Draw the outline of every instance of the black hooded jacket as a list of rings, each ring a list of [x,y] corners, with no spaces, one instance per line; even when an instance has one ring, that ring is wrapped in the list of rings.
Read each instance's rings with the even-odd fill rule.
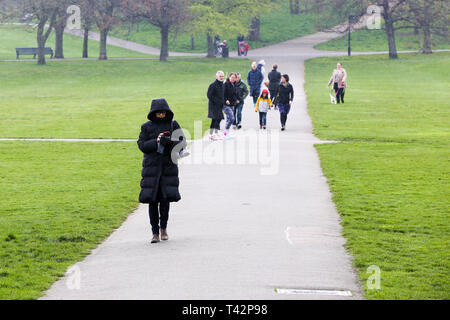
[[[186,140],[182,132],[179,124],[173,120],[174,115],[167,103],[165,99],[157,99],[152,101],[151,109],[148,115],[149,121],[143,124],[141,128],[141,132],[137,143],[139,148],[144,154],[141,185],[141,190],[139,200],[142,203],[158,202],[164,200],[171,202],[176,202],[180,200],[178,170],[177,164],[172,161],[171,153],[174,147],[181,143],[183,147],[186,146]],[[163,137],[160,143],[165,145],[164,154],[157,153],[158,147],[157,139],[160,134],[167,131],[171,132],[172,139]],[[163,119],[156,118],[156,112],[166,111],[166,117]],[[173,141],[178,132],[180,138]],[[174,135],[172,131],[176,131]]]

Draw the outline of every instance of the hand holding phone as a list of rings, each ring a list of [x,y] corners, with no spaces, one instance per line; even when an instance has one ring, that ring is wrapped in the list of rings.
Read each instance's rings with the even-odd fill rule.
[[[170,132],[169,131],[165,131],[167,132],[164,132],[160,134],[159,135],[157,139],[158,144],[159,143],[161,139],[162,136],[170,136]]]

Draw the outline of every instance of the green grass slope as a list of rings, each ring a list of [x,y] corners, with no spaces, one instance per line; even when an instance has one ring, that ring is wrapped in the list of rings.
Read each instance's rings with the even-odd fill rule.
[[[139,61],[87,61],[51,62],[43,67],[31,62],[22,63],[10,62],[0,62],[0,81],[2,85],[0,89],[0,137],[5,138],[137,138],[141,124],[145,122],[151,100],[155,98],[164,97],[168,100],[182,126],[191,131],[195,120],[201,120],[205,129],[209,126],[207,115],[207,100],[206,93],[208,86],[215,78],[216,71],[220,69],[229,72],[234,71],[244,73],[249,69],[249,60],[188,59],[184,60],[177,59],[166,63],[151,60]]]
[[[88,143],[48,142],[3,142],[0,147],[0,299],[36,299],[73,264],[79,261],[108,236],[138,204],[139,185],[142,156],[135,142]],[[216,70],[245,72],[249,67],[249,62],[245,60],[194,59],[170,61],[166,63],[155,61],[116,61],[50,62],[45,66],[39,66],[32,62],[0,62],[0,138],[128,138],[137,140],[141,124],[146,122],[152,98],[166,97],[183,129],[192,133],[194,120],[202,120],[204,129],[208,128],[206,91],[208,86],[215,78]]]
[[[450,299],[450,282],[447,276],[450,270],[450,256],[448,250],[450,243],[449,202],[450,117],[448,106],[450,81],[445,72],[450,68],[450,53],[427,56],[411,54],[401,55],[399,60],[393,61],[381,56],[364,56],[341,59],[349,75],[345,104],[330,105],[326,84],[336,63],[336,58],[323,58],[311,60],[306,63],[306,84],[309,112],[313,120],[315,134],[324,139],[340,140],[345,142],[338,144],[317,145],[322,166],[333,194],[333,199],[342,218],[343,232],[347,240],[347,247],[352,254],[368,299]],[[367,269],[371,264],[381,268],[381,289],[369,289],[366,282],[369,276]]]
[[[362,29],[351,34],[351,45],[353,51],[367,52],[368,51],[389,51],[385,30],[374,30]],[[408,51],[406,50],[414,51],[418,50],[422,47],[423,37],[421,34],[415,36],[412,29],[401,29],[403,30],[396,33],[396,42],[397,50],[402,51]],[[317,45],[316,48],[321,50],[342,51],[347,51],[348,43],[348,38],[346,35],[339,38],[331,40],[331,41]],[[450,39],[433,35],[432,40],[432,49],[450,49]]]

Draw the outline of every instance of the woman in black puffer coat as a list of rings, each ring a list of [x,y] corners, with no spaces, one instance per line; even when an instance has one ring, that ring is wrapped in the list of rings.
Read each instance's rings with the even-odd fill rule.
[[[168,240],[167,230],[167,223],[169,216],[170,202],[176,202],[180,200],[178,170],[177,161],[177,157],[172,157],[172,153],[177,154],[182,148],[186,146],[186,141],[179,124],[173,120],[174,115],[165,99],[157,99],[152,101],[150,112],[148,116],[149,121],[142,125],[139,139],[137,143],[140,149],[144,154],[141,185],[141,190],[139,198],[140,203],[149,203],[149,214],[152,227],[153,236],[152,243],[159,242],[159,232],[161,227],[161,240]],[[169,132],[171,136],[164,136],[164,132]]]

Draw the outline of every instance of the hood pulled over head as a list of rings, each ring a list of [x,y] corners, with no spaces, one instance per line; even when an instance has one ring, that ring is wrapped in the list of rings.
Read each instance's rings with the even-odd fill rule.
[[[169,106],[166,100],[162,98],[158,99],[156,99],[152,100],[151,107],[150,111],[147,118],[152,121],[172,121],[174,116],[174,115]],[[159,112],[166,112],[166,116],[164,119],[160,119],[156,118],[156,113]]]

